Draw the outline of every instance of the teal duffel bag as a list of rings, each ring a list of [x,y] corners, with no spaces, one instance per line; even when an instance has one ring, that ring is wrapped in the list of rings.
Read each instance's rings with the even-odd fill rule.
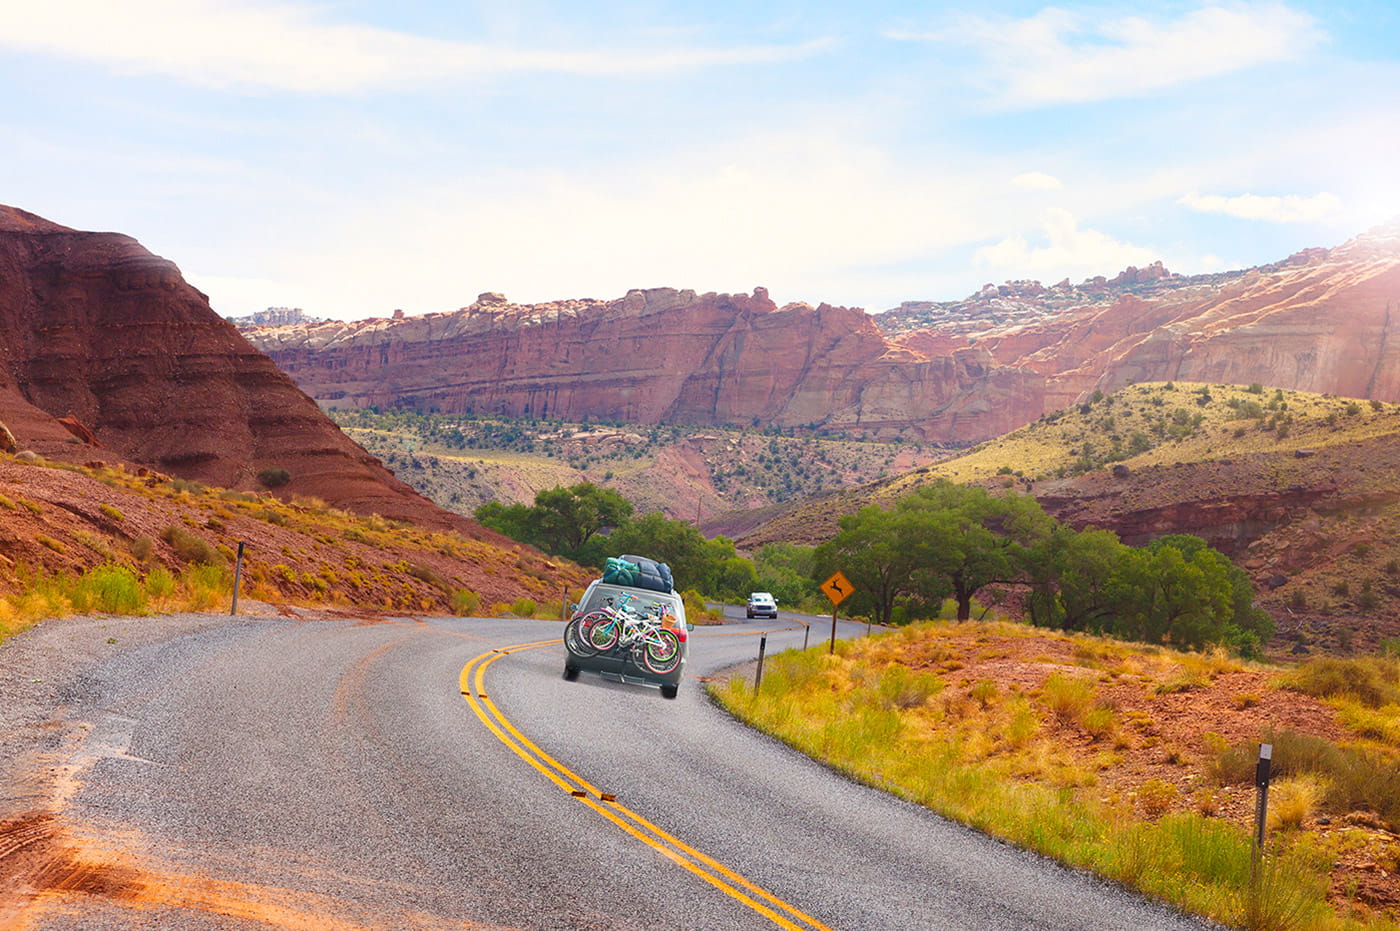
[[[639,567],[631,561],[614,557],[608,557],[605,564],[602,579],[605,583],[630,586],[638,585]]]

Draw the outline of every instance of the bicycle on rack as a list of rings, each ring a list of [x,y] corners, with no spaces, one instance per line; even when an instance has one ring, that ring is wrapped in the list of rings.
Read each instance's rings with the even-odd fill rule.
[[[666,624],[670,614],[665,605],[656,604],[642,612],[628,606],[633,596],[624,592],[616,605],[611,598],[596,610],[573,618],[566,627],[564,635],[567,647],[577,655],[586,657],[604,653],[628,653],[634,663],[659,676],[674,671],[682,660],[682,635]]]

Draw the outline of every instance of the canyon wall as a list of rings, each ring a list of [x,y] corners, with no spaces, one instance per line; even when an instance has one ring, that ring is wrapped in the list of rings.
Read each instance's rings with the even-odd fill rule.
[[[761,287],[751,295],[705,294],[666,288],[630,291],[624,298],[514,305],[498,294],[483,294],[469,308],[424,316],[245,329],[250,340],[323,405],[560,419],[821,429],[845,435],[961,443],[997,436],[1100,390],[1107,392],[1133,382],[1174,380],[1264,385],[1400,402],[1400,225],[1392,223],[1332,249],[1308,249],[1278,263],[1243,271],[1189,277],[1174,275],[1159,264],[1076,285],[1009,282],[951,303],[911,302],[880,316],[831,305],[775,304]]]

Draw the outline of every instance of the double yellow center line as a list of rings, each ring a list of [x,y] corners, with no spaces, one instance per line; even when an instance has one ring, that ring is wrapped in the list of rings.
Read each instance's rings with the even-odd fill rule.
[[[517,730],[487,697],[484,686],[484,673],[491,664],[513,653],[561,643],[555,639],[508,646],[478,655],[463,668],[460,675],[460,692],[483,724],[505,745],[562,790],[624,831],[788,931],[832,931],[829,927],[779,899],[703,853],[689,846],[617,801],[613,794],[602,791],[547,754]]]

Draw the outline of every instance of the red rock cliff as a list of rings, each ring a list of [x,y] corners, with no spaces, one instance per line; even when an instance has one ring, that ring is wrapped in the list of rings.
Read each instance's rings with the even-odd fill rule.
[[[889,344],[862,310],[792,303],[779,309],[761,287],[751,295],[704,294],[670,289],[636,290],[615,301],[570,301],[517,307],[492,294],[457,312],[396,319],[248,330],[249,338],[314,397],[331,405],[405,407],[426,411],[709,425],[821,426],[846,432],[967,440],[1001,433],[1021,423],[1025,412],[1042,410],[1043,381],[1036,373],[999,367],[979,348],[933,357]]]
[[[266,467],[286,468],[293,479],[284,490],[321,498],[338,506],[443,526],[468,523],[422,499],[340,431],[292,381],[210,308],[205,296],[185,282],[175,264],[151,254],[127,235],[75,231],[11,207],[0,206],[0,416],[22,445],[64,460],[120,459],[222,487],[255,488],[257,472]],[[72,416],[80,426],[66,429],[57,420]],[[101,448],[79,441],[77,434],[94,438]]]

